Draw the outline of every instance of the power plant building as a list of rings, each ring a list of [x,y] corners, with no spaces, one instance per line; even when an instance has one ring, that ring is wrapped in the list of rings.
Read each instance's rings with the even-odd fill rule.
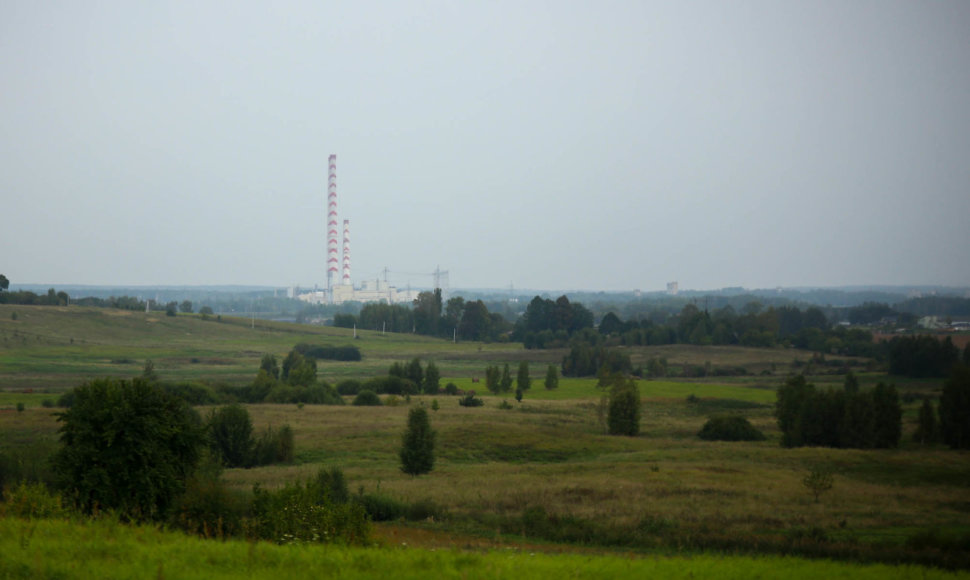
[[[371,280],[363,282],[359,288],[355,288],[351,280],[350,241],[350,220],[343,219],[342,260],[340,256],[339,243],[336,172],[336,154],[330,154],[328,162],[328,179],[326,225],[326,244],[325,248],[327,281],[327,290],[317,290],[296,295],[298,299],[313,304],[340,304],[346,302],[368,302],[405,303],[411,302],[417,297],[418,291],[399,291],[385,281]],[[342,268],[341,283],[335,285],[334,278],[338,270]]]

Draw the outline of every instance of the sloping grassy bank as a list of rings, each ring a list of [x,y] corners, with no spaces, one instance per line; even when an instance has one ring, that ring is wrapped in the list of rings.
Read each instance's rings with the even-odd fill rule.
[[[260,542],[206,540],[144,526],[127,526],[109,520],[74,522],[59,520],[26,520],[7,518],[0,520],[0,578],[183,578],[369,578],[382,577],[405,578],[611,578],[634,577],[746,579],[757,578],[843,578],[884,580],[890,578],[966,578],[970,575],[913,566],[864,565],[777,557],[741,557],[701,555],[692,557],[631,557],[624,555],[547,554],[509,550],[485,552],[433,551],[395,547],[354,548],[338,546],[298,545],[281,546]]]

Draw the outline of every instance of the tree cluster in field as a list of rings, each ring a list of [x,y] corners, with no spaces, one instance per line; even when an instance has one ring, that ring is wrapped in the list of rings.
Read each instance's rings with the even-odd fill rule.
[[[490,313],[486,305],[480,300],[467,302],[461,297],[454,297],[443,303],[440,288],[432,292],[421,292],[410,307],[380,303],[369,303],[363,306],[357,316],[350,314],[334,315],[334,326],[349,328],[354,327],[365,329],[402,333],[413,333],[459,340],[494,341],[503,339],[512,327],[500,313]]]
[[[879,383],[871,391],[861,391],[852,373],[847,376],[844,389],[822,390],[807,382],[803,375],[792,376],[778,389],[775,413],[782,435],[782,445],[786,447],[815,446],[868,449],[875,448],[894,448],[898,446],[901,434],[902,409],[895,386]]]
[[[616,349],[608,348],[602,344],[594,345],[582,340],[573,341],[569,354],[564,356],[562,364],[562,372],[564,376],[573,376],[577,377],[603,374],[624,373],[628,374],[633,371],[630,356]]]
[[[288,424],[276,429],[269,427],[260,435],[256,436],[250,416],[246,408],[238,404],[233,404],[210,411],[206,424],[206,439],[211,453],[223,466],[231,468],[244,468],[281,463],[292,463],[294,456],[294,433]]]
[[[41,306],[66,306],[71,299],[67,293],[62,291],[56,292],[54,288],[50,288],[46,295],[39,295],[30,291],[20,290],[12,292],[5,292],[6,288],[0,288],[0,304],[30,305]]]
[[[924,335],[898,336],[891,339],[888,343],[888,356],[889,370],[892,374],[919,378],[926,377],[945,377],[953,366],[961,361],[961,354],[948,335],[942,341],[935,337]],[[970,343],[968,343],[962,354],[962,363],[970,366]]]
[[[362,356],[359,348],[353,345],[338,346],[324,345],[317,345],[306,343],[299,343],[292,349],[305,357],[317,360],[326,360],[347,361],[354,362],[362,360]]]
[[[612,374],[607,380],[609,391],[607,425],[609,434],[614,435],[636,436],[640,432],[641,402],[639,390],[633,378],[622,374]]]

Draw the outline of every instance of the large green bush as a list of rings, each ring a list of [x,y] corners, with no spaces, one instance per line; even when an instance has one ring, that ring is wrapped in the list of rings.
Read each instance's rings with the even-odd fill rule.
[[[765,435],[757,429],[744,417],[733,415],[711,416],[697,435],[702,439],[712,441],[761,441],[766,439]]]
[[[62,447],[54,459],[55,471],[68,500],[84,511],[115,510],[123,519],[154,520],[165,517],[174,500],[184,491],[186,480],[195,468],[202,439],[202,426],[199,417],[183,400],[140,378],[129,381],[110,379],[95,380],[75,389],[73,407],[59,414]]]

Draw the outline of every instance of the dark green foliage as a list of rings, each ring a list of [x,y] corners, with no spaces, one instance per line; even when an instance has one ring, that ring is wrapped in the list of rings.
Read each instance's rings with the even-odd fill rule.
[[[550,364],[547,368],[546,377],[545,375],[544,385],[546,389],[550,390],[558,388],[559,384],[559,377],[558,368],[554,365]]]
[[[636,436],[639,432],[639,424],[641,415],[639,390],[633,379],[620,375],[614,375],[611,380],[607,422],[609,434],[614,435]]]
[[[194,382],[181,382],[176,384],[164,383],[161,384],[162,388],[181,398],[191,405],[209,405],[218,403],[220,399],[213,389],[206,385]]]
[[[335,327],[346,328],[354,328],[357,324],[357,317],[352,314],[346,313],[335,313],[333,319],[333,324]]]
[[[165,314],[168,316],[173,317],[177,315],[177,302],[173,301],[166,304],[165,309]]]
[[[433,395],[438,393],[440,386],[440,372],[434,361],[429,361],[426,368],[424,377],[423,390],[424,393]]]
[[[521,361],[518,368],[516,380],[516,391],[525,391],[531,388],[531,380],[529,372],[529,366],[527,361]]]
[[[499,392],[506,393],[511,392],[513,381],[510,372],[509,364],[505,364],[502,371],[501,376],[499,383]]]
[[[366,543],[369,532],[366,513],[358,502],[336,502],[329,487],[333,479],[328,475],[322,476],[304,483],[289,484],[277,491],[270,491],[254,488],[252,507],[253,521],[251,532],[254,537],[282,544],[297,543],[326,543],[359,544]]]
[[[950,368],[959,361],[959,352],[948,336],[942,342],[935,337],[926,335],[897,337],[890,340],[888,357],[891,374],[913,377],[942,377],[946,376]]]
[[[629,373],[633,370],[629,355],[601,345],[593,347],[590,343],[582,341],[573,344],[569,354],[564,357],[562,367],[564,376],[590,376],[595,375],[603,368],[609,373]]]
[[[295,449],[294,442],[294,434],[292,428],[288,425],[284,425],[277,430],[268,426],[264,431],[253,443],[253,456],[252,465],[288,464],[293,462]]]
[[[929,398],[924,398],[919,411],[918,420],[918,427],[914,434],[913,439],[921,444],[929,444],[934,443],[940,440],[940,428],[936,410]]]
[[[897,390],[894,385],[887,385],[880,382],[872,392],[872,397],[874,420],[874,448],[897,448],[901,437],[901,425],[902,411]]]
[[[429,472],[433,469],[434,461],[435,431],[431,428],[427,410],[422,407],[416,407],[409,411],[407,428],[402,439],[402,444],[399,454],[401,462],[401,471],[413,476]]]
[[[418,393],[417,385],[408,379],[390,375],[386,377],[376,377],[368,380],[361,385],[361,390],[369,390],[379,394],[409,395]]]
[[[260,370],[265,371],[268,376],[274,379],[280,379],[280,369],[275,355],[269,354],[264,354],[261,361]]]
[[[359,393],[361,389],[361,385],[360,381],[353,379],[346,379],[337,384],[336,391],[341,395],[355,395]]]
[[[458,395],[458,388],[456,384],[450,382],[446,384],[444,391],[446,395]]]
[[[219,458],[222,464],[227,467],[248,467],[252,464],[254,447],[253,434],[253,425],[248,411],[238,403],[212,410],[208,419],[208,435],[209,445],[215,457]]]
[[[317,364],[314,358],[305,357],[296,350],[291,350],[288,354],[283,363],[280,375],[280,380],[290,385],[299,386],[307,386],[311,385],[316,381],[317,375]]]
[[[307,343],[299,343],[293,349],[305,357],[320,360],[353,361],[358,361],[362,360],[362,356],[358,347],[352,345],[342,346],[314,345]]]
[[[712,416],[704,425],[698,434],[701,439],[712,441],[761,441],[766,439],[765,435],[757,429],[744,417],[733,415]]]
[[[122,518],[136,520],[156,520],[164,518],[175,500],[184,491],[186,480],[195,468],[202,439],[202,427],[198,416],[183,400],[144,380],[137,378],[129,382],[110,379],[96,380],[76,388],[73,407],[58,414],[63,447],[54,458],[55,470],[67,498],[84,512],[105,509],[115,510]]]
[[[955,449],[970,449],[970,367],[960,365],[952,369],[950,376],[944,383],[939,408],[941,434],[944,443]]]
[[[501,384],[500,382],[501,372],[497,365],[490,365],[486,367],[485,375],[486,383],[486,388],[492,393],[497,394],[501,392]]]
[[[333,503],[341,504],[350,501],[350,495],[343,472],[338,467],[332,467],[328,469],[321,468],[318,472],[315,479],[315,489],[319,492],[318,501],[324,501],[328,500]]]
[[[381,406],[382,403],[378,395],[374,392],[370,390],[361,390],[356,396],[352,403],[355,406]]]
[[[789,378],[783,386],[778,389],[775,414],[782,432],[782,445],[786,447],[809,446],[820,446],[850,448],[889,448],[898,446],[901,429],[901,407],[895,386],[880,384],[870,392],[849,393],[843,390],[818,391],[812,384],[807,383],[801,374]]]

